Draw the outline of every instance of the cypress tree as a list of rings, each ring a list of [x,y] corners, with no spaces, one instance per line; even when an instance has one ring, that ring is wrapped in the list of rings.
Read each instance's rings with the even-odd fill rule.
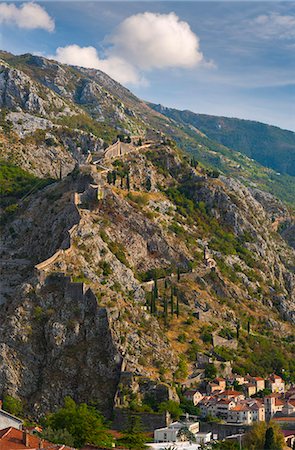
[[[164,293],[163,303],[164,311],[164,319],[165,325],[167,325],[168,313],[168,309],[167,300],[166,293]]]
[[[154,289],[153,287],[154,293],[154,297],[157,298],[158,298],[158,292],[157,277],[155,273],[154,278]]]
[[[129,173],[127,173],[126,180],[126,186],[128,191],[130,191],[130,182]]]
[[[238,321],[236,325],[236,338],[239,339],[240,333],[240,321]]]
[[[180,268],[178,265],[177,270],[177,280],[180,281]]]
[[[272,427],[269,427],[266,431],[265,435],[265,439],[264,450],[273,450],[276,448],[275,443],[274,435],[274,431]]]
[[[108,172],[107,175],[107,180],[108,184],[112,184],[113,179],[112,172]]]
[[[179,297],[177,294],[176,299],[176,314],[178,318],[179,316]]]
[[[173,291],[173,286],[171,286],[171,301],[170,299],[171,303],[171,313],[172,317],[174,313],[174,299],[173,295],[174,289]]]
[[[115,186],[116,182],[117,174],[115,170],[112,172],[113,183]]]
[[[247,323],[247,328],[248,336],[250,333],[251,327],[251,323],[250,318]]]

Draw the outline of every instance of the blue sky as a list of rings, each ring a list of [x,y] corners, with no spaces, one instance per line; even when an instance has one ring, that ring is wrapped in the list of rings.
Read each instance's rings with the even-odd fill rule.
[[[39,2],[40,6],[45,10],[51,22],[41,15],[39,28],[23,24],[0,7],[0,48],[17,54],[29,52],[53,56],[66,62],[96,64],[121,81],[137,95],[143,99],[180,109],[189,109],[196,112],[257,120],[295,131],[295,2],[187,2],[183,1],[173,2],[168,1],[158,2]],[[147,37],[134,50],[135,41],[143,37]],[[167,23],[167,35],[158,29],[165,29]],[[5,19],[1,18],[1,13],[6,14]],[[162,44],[167,39],[170,45]],[[21,4],[17,3],[15,8],[20,8]],[[180,38],[175,36],[179,30]],[[59,54],[57,48],[63,48]],[[80,49],[87,49],[82,54]],[[132,29],[137,24],[137,30]]]

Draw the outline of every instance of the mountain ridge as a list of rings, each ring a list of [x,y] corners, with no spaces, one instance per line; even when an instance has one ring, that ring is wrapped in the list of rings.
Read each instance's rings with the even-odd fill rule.
[[[15,58],[14,65],[0,63],[0,124],[1,174],[5,180],[1,230],[2,288],[0,306],[0,395],[10,395],[22,399],[29,413],[38,417],[59,407],[65,393],[79,402],[94,402],[109,418],[115,406],[139,411],[145,408],[152,392],[161,392],[161,400],[179,399],[174,386],[195,375],[198,352],[224,359],[230,369],[238,373],[267,374],[275,371],[289,380],[295,380],[294,350],[295,292],[295,252],[288,243],[292,215],[289,207],[253,182],[262,174],[267,178],[271,172],[202,135],[197,131],[176,126],[175,122],[152,110],[114,81],[86,69],[77,69],[37,57],[30,65],[30,56]],[[236,347],[229,352],[226,346],[213,347],[215,335],[226,337]],[[130,152],[115,151],[110,156],[109,145],[122,138]],[[215,361],[221,376],[226,370]],[[183,152],[181,146],[191,146],[191,152]],[[127,384],[131,372],[137,381]],[[240,161],[246,169],[238,168]]]
[[[295,132],[290,130],[285,130],[279,127],[252,120],[240,119],[233,117],[217,116],[206,114],[195,113],[189,110],[179,110],[149,103],[154,109],[179,122],[195,126],[210,138],[234,150],[239,151],[256,160],[263,165],[293,176],[295,175]],[[290,161],[285,161],[288,157]],[[283,155],[280,154],[284,151]]]

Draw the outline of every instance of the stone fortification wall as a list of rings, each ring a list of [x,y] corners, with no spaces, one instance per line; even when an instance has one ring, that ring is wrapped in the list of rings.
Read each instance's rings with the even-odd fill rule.
[[[168,425],[169,418],[168,418],[166,413],[159,414],[157,413],[141,413],[130,411],[125,409],[115,408],[114,411],[114,418],[112,424],[112,428],[116,430],[121,431],[127,428],[130,415],[138,417],[142,425],[143,430],[147,432],[153,432],[155,429],[164,427]]]
[[[78,224],[75,224],[67,231],[66,236],[59,249],[55,252],[52,256],[36,265],[35,266],[35,270],[40,281],[44,281],[44,273],[59,257],[63,255],[67,255],[71,254],[72,250],[72,245],[73,237],[78,226]],[[77,206],[79,203],[79,195],[75,192],[73,195],[73,201],[76,211],[78,215],[79,220],[81,217],[79,210]]]
[[[113,144],[106,149],[104,153],[104,159],[110,159],[119,157],[129,153],[135,150],[134,146],[118,141],[117,142]]]
[[[219,346],[226,347],[232,349],[237,349],[237,345],[238,346],[237,340],[233,339],[229,340],[222,337],[215,333],[213,333],[212,336],[213,345],[214,347]]]

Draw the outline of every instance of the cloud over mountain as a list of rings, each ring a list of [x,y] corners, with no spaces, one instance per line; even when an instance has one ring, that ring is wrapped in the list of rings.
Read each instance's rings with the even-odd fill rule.
[[[105,51],[105,57],[101,60],[95,47],[81,47],[76,44],[58,48],[56,52],[52,57],[60,62],[94,68],[103,70],[118,81],[123,83],[138,84],[145,82],[142,72],[154,69],[177,68],[191,68],[203,62],[203,55],[200,50],[198,37],[191,29],[188,23],[180,20],[176,13],[163,14],[147,12],[133,15],[125,19],[109,37],[107,42],[109,46]]]
[[[18,6],[12,3],[0,3],[0,24],[4,24],[15,25],[20,28],[25,29],[43,29],[47,31],[53,31],[55,27],[54,21],[49,15],[45,9],[39,5],[35,3],[24,3]]]

